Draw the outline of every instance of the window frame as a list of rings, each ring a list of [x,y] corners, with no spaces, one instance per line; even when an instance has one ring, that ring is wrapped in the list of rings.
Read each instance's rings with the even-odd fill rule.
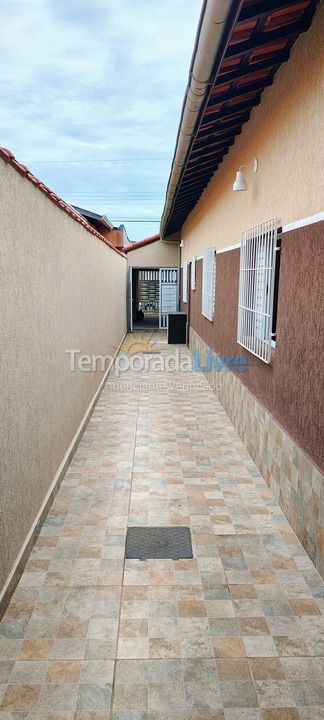
[[[216,275],[216,247],[208,247],[203,252],[202,283],[201,310],[202,315],[212,322],[214,318],[215,310]]]
[[[188,261],[184,261],[183,263],[182,274],[182,302],[187,304],[188,302]]]
[[[191,262],[191,267],[190,284],[191,290],[196,290],[196,256],[193,256]]]
[[[277,290],[279,279],[276,269],[278,237],[278,223],[276,217],[266,221],[243,232],[241,241],[238,308],[237,339],[238,344],[267,364],[271,362],[271,352],[273,345],[273,317],[275,301],[274,295],[275,281]]]

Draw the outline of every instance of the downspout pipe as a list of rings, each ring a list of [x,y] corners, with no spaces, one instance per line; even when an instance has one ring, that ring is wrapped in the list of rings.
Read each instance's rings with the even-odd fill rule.
[[[187,156],[194,137],[198,119],[204,103],[209,96],[213,80],[215,65],[222,53],[224,31],[228,28],[230,21],[230,30],[243,3],[232,0],[204,0],[200,17],[189,74],[189,78],[185,94],[177,137],[176,146],[166,193],[165,203],[160,226],[161,239],[165,239],[165,231],[173,206],[178,185],[185,167]]]

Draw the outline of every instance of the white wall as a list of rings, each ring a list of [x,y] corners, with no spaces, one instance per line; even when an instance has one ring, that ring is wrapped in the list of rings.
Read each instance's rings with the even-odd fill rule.
[[[167,242],[158,240],[156,241],[128,252],[127,253],[127,259],[128,267],[177,267],[179,262],[179,243]]]

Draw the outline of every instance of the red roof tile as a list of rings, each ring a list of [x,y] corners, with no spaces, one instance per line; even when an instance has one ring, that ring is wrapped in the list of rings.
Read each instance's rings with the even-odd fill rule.
[[[126,253],[132,250],[135,250],[141,247],[157,241],[160,240],[160,234],[155,234],[157,235],[154,235],[144,239],[124,248],[124,253]]]

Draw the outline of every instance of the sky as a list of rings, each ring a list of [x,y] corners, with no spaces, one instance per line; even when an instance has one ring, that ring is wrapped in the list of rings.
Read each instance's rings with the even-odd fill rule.
[[[175,143],[201,6],[201,0],[58,0],[2,0],[1,15],[3,30],[0,45],[1,60],[0,77],[1,110],[0,115],[0,145],[8,148],[44,182],[68,202],[106,215],[116,226],[123,222],[132,241],[137,241],[158,232]]]

